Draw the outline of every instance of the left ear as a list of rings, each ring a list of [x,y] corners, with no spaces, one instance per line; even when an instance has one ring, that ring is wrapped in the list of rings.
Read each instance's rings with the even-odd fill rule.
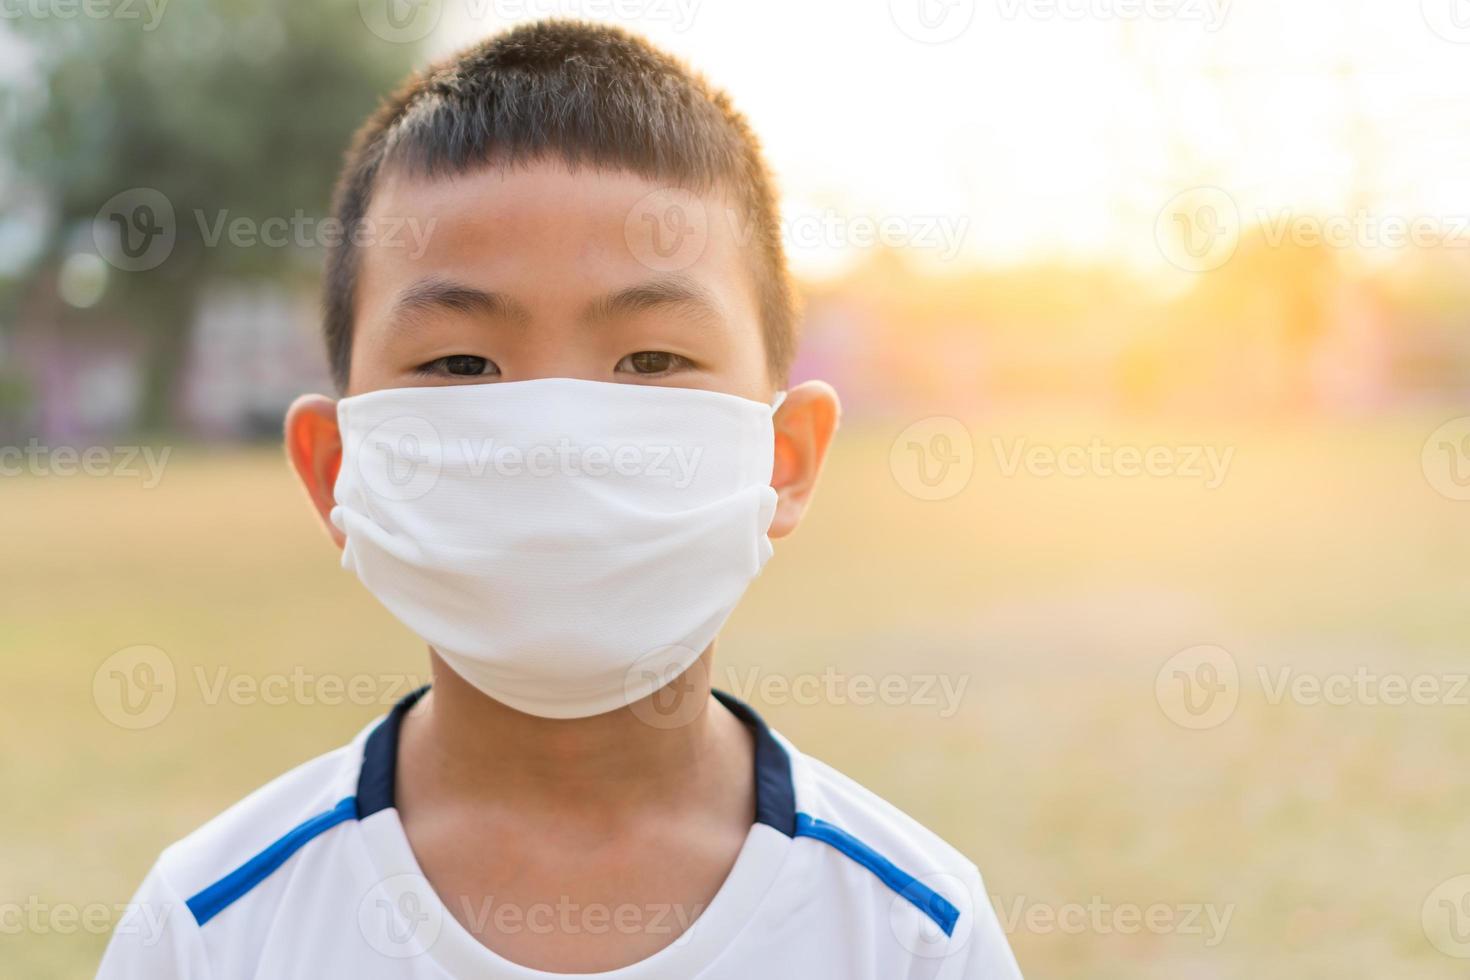
[[[839,397],[830,385],[821,381],[807,381],[790,389],[773,418],[775,433],[775,458],[771,482],[778,495],[776,512],[768,533],[771,538],[785,537],[794,531],[805,513],[826,458],[840,415]]]
[[[337,421],[336,402],[322,395],[302,395],[289,407],[285,421],[285,440],[287,453],[298,477],[326,530],[340,549],[345,545],[345,536],[331,522],[329,516],[335,504],[334,490],[342,455],[342,443]]]

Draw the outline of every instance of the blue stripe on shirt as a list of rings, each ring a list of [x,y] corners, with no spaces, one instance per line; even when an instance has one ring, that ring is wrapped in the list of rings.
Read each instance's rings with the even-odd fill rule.
[[[201,926],[251,890],[276,870],[307,843],[327,830],[345,821],[356,819],[356,797],[346,797],[332,808],[301,823],[224,877],[187,900],[186,905]]]
[[[948,937],[952,935],[960,913],[956,907],[941,895],[895,865],[850,834],[834,825],[799,811],[796,815],[796,837],[808,837],[826,843],[875,874],[884,884],[913,905],[938,925]]]

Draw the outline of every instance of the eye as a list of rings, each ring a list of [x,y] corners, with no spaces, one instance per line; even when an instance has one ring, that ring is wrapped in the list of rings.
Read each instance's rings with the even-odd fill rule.
[[[691,361],[679,355],[663,351],[639,351],[624,357],[616,366],[616,371],[627,371],[641,375],[657,375],[693,366]]]
[[[420,366],[417,371],[424,374],[443,374],[458,377],[472,377],[499,373],[498,366],[486,358],[474,355],[452,355],[437,359]]]

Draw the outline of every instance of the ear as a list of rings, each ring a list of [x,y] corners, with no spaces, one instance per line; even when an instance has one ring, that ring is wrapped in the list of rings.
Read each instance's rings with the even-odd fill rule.
[[[775,433],[775,457],[771,483],[778,495],[776,512],[768,533],[771,538],[785,537],[794,531],[805,513],[826,458],[832,437],[837,427],[840,413],[838,397],[831,386],[822,381],[807,381],[791,389],[773,417]]]
[[[334,489],[342,457],[342,441],[338,426],[335,401],[323,395],[305,395],[296,399],[288,410],[285,421],[285,444],[292,466],[328,533],[340,549],[345,545],[345,536],[331,523],[329,515],[335,504]]]

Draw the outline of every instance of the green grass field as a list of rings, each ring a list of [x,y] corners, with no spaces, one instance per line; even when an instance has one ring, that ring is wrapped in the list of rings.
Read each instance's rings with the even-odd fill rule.
[[[1348,425],[1197,427],[1004,418],[972,422],[976,470],[966,489],[946,501],[916,500],[894,475],[889,451],[903,423],[847,428],[807,526],[778,552],[721,639],[716,675],[727,685],[837,671],[848,676],[966,684],[960,705],[763,702],[760,684],[743,692],[806,751],[843,769],[943,834],[978,861],[1025,972],[1033,978],[1460,977],[1468,967],[1430,942],[1444,908],[1426,898],[1444,880],[1470,872],[1470,690],[1453,690],[1470,663],[1470,505],[1439,496],[1424,479],[1419,451],[1449,412]],[[0,686],[0,976],[29,978],[90,976],[117,903],[125,902],[160,849],[271,777],[344,741],[382,709],[330,695],[273,703],[218,688],[292,674],[383,677],[382,699],[397,693],[389,678],[425,672],[422,649],[342,570],[277,452],[177,450],[156,489],[127,477],[0,478],[0,659],[7,682]],[[1211,491],[1198,478],[1005,475],[990,442],[1024,435],[1034,444],[1212,445],[1236,450],[1226,480]],[[1221,724],[1194,731],[1175,723],[1155,681],[1172,654],[1203,643],[1225,647],[1239,667],[1238,706]],[[176,670],[174,708],[153,727],[128,731],[94,697],[94,675],[113,652],[142,643],[163,650]],[[1271,696],[1279,677],[1328,678],[1356,672],[1439,684],[1440,703],[1392,705],[1356,694],[1340,704]]]

